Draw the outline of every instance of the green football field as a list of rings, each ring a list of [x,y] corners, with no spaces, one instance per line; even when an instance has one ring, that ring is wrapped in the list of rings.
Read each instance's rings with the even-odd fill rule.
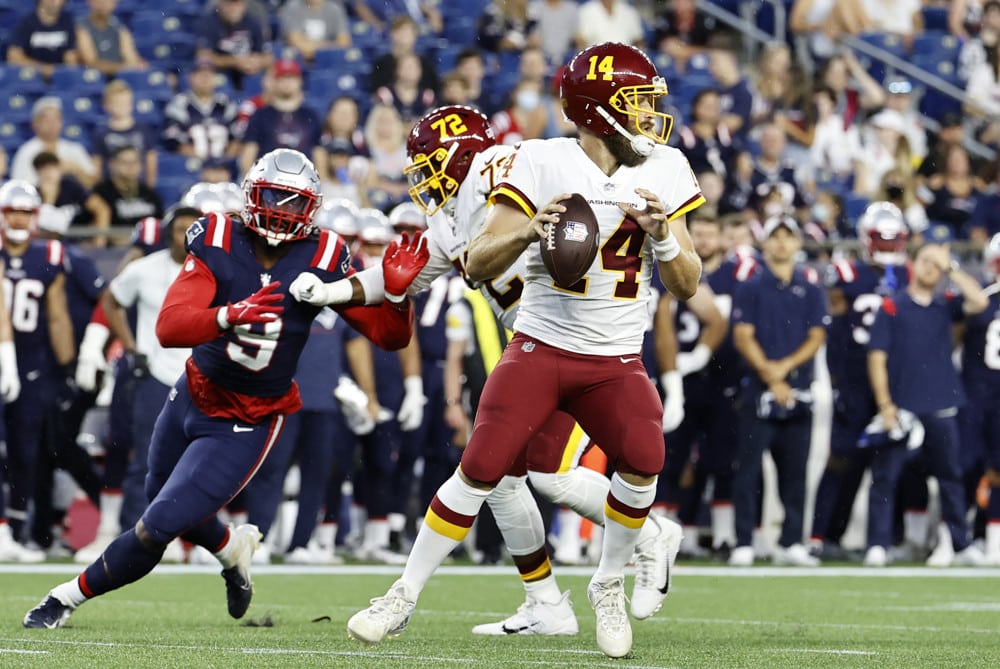
[[[684,668],[763,667],[769,669],[819,667],[994,669],[1000,665],[1000,570],[868,569],[828,567],[808,571],[769,568],[679,567],[665,608],[650,620],[633,622],[635,645],[630,658],[612,661],[599,652],[594,641],[594,618],[584,595],[591,568],[557,568],[561,587],[570,589],[581,630],[577,637],[475,637],[469,628],[510,614],[522,600],[522,589],[511,568],[445,567],[432,579],[404,636],[367,648],[346,638],[346,618],[388,587],[399,568],[354,567],[293,569],[275,565],[255,571],[256,596],[246,620],[273,626],[249,626],[226,617],[222,578],[201,568],[163,567],[145,580],[85,605],[74,614],[67,628],[49,631],[22,629],[21,617],[50,587],[70,577],[70,565],[49,565],[38,568],[0,567],[0,667],[78,668],[159,667],[211,668],[352,667],[379,669],[428,667],[549,668],[605,667]]]

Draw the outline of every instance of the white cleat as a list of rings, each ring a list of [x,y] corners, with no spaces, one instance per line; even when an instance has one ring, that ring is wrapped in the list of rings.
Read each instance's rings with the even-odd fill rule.
[[[819,566],[820,562],[819,558],[811,555],[806,547],[800,543],[796,543],[788,547],[776,546],[773,558],[773,565],[808,567]]]
[[[951,566],[955,558],[955,553],[950,542],[941,542],[926,560],[926,565],[930,567],[941,568],[946,568]]]
[[[888,565],[889,561],[887,552],[884,547],[875,545],[868,548],[863,561],[864,566],[873,567],[884,567]]]
[[[477,625],[472,630],[473,634],[498,636],[513,635],[526,635],[569,636],[578,634],[578,626],[569,597],[569,591],[563,593],[559,601],[555,603],[546,603],[535,600],[529,596],[513,615],[502,621]]]
[[[591,581],[588,587],[588,596],[596,616],[596,639],[599,647],[608,657],[617,658],[626,656],[631,651],[633,639],[631,626],[625,609],[624,578],[616,578],[606,582]]]
[[[97,560],[102,555],[104,551],[118,535],[112,531],[103,530],[99,530],[93,541],[89,544],[81,548],[74,554],[73,559],[75,563],[82,564],[90,564]]]
[[[730,566],[743,567],[749,567],[754,565],[755,553],[753,546],[738,546],[731,551],[728,563]]]
[[[952,563],[956,566],[977,567],[983,567],[990,566],[990,562],[985,553],[975,544],[971,544],[963,550],[956,552]]]
[[[409,594],[406,584],[401,581],[396,581],[384,596],[372,599],[369,607],[353,615],[347,623],[348,634],[351,638],[367,644],[376,644],[386,638],[394,638],[405,632],[416,603],[416,598]]]
[[[253,596],[253,587],[250,571],[253,554],[258,548],[263,537],[257,526],[250,524],[243,524],[231,531],[229,543],[218,555],[225,555],[224,567],[228,563],[232,566],[223,569],[221,573],[225,581],[227,593],[227,608],[231,617],[238,619],[244,615],[249,607]]]
[[[8,524],[5,522],[0,525],[0,562],[36,563],[43,562],[46,556],[44,551],[30,548],[25,546],[14,539]]]
[[[631,613],[637,619],[644,619],[651,616],[659,610],[669,591],[672,579],[672,574],[683,536],[682,528],[679,524],[666,517],[650,514],[645,521],[656,524],[659,528],[659,533],[636,546],[636,557],[635,564],[636,572],[631,601]]]

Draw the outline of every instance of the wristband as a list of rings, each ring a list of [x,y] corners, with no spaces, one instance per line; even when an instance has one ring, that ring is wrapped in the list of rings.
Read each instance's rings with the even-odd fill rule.
[[[327,305],[337,305],[349,302],[353,296],[353,286],[349,278],[345,278],[330,283],[326,283],[322,285],[323,297],[323,302]]]
[[[220,330],[224,331],[230,329],[230,324],[227,317],[228,310],[228,306],[223,306],[218,309],[216,316],[216,322]]]
[[[407,297],[405,294],[401,295],[394,295],[386,292],[385,296],[386,300],[396,305],[399,305],[405,301]]]
[[[667,262],[671,261],[679,255],[681,251],[679,243],[673,233],[668,231],[667,236],[662,240],[657,240],[650,236],[650,241],[653,252],[658,261]]]
[[[17,375],[16,349],[13,341],[2,341],[0,344],[0,368],[7,372],[11,372],[15,375]]]
[[[365,305],[375,305],[382,301],[384,294],[384,277],[382,267],[378,266],[350,275],[356,279],[363,289]]]

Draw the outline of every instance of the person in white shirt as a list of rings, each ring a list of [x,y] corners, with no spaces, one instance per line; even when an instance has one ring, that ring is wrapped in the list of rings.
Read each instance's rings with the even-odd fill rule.
[[[603,42],[619,42],[639,46],[644,43],[644,33],[640,13],[626,0],[590,0],[580,6],[578,15],[576,41],[578,47],[582,49]]]
[[[32,125],[35,135],[18,149],[13,158],[10,171],[10,178],[25,180],[31,183],[37,183],[37,175],[33,166],[33,159],[42,151],[50,151],[59,157],[63,171],[73,175],[85,186],[92,186],[97,177],[90,155],[81,143],[60,137],[63,123],[61,98],[53,96],[44,96],[36,101],[32,108]]]

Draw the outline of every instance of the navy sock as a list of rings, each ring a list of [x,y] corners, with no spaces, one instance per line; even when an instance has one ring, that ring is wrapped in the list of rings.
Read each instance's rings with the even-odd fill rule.
[[[98,596],[138,580],[148,574],[159,562],[165,549],[165,545],[148,546],[140,542],[133,527],[115,539],[98,559],[84,570],[79,579],[79,584],[83,593],[89,598]]]
[[[214,516],[212,518],[188,530],[182,535],[182,539],[191,543],[204,547],[214,554],[220,550],[226,541],[228,534],[228,528]]]

